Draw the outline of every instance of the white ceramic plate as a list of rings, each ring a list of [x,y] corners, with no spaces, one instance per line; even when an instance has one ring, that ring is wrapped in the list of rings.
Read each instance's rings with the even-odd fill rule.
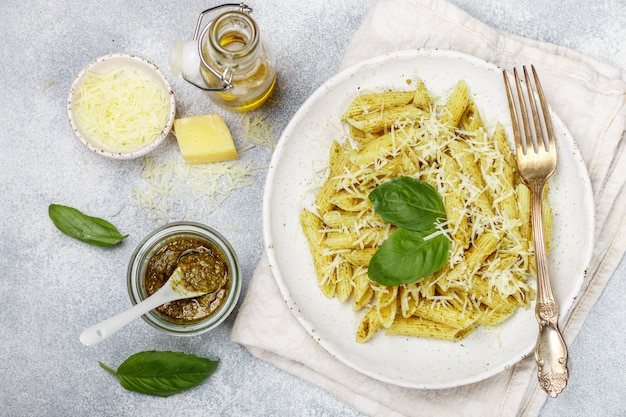
[[[373,59],[343,71],[326,82],[304,103],[286,128],[273,155],[265,188],[263,205],[264,237],[272,271],[283,295],[293,313],[314,339],[338,360],[370,377],[401,386],[425,389],[446,388],[479,381],[495,374],[516,363],[532,351],[537,333],[534,311],[521,309],[511,318],[496,328],[478,330],[462,341],[454,342],[378,334],[366,344],[355,343],[355,333],[363,312],[353,313],[350,301],[342,304],[335,299],[329,300],[319,291],[309,248],[299,223],[299,214],[302,208],[311,206],[315,189],[323,177],[319,170],[327,165],[328,150],[331,140],[343,138],[340,116],[352,99],[361,92],[380,91],[386,88],[411,89],[420,77],[434,95],[445,98],[460,79],[466,79],[486,125],[498,121],[510,126],[510,116],[500,68],[473,57],[454,52],[438,50],[414,50],[390,54]],[[555,213],[549,267],[556,297],[564,317],[573,303],[583,281],[591,255],[594,219],[591,187],[586,169],[575,143],[561,121],[555,116],[559,165],[550,189],[550,199]]]

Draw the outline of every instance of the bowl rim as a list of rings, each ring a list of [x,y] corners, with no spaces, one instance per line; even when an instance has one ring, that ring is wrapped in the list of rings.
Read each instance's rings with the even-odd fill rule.
[[[109,158],[121,160],[134,159],[146,155],[160,145],[166,138],[169,134],[173,126],[176,114],[176,103],[174,93],[170,83],[161,70],[149,60],[134,54],[120,53],[111,53],[95,59],[82,68],[75,77],[70,87],[67,99],[67,113],[70,125],[75,135],[80,142],[91,151],[95,153]],[[131,62],[151,73],[156,76],[154,79],[161,83],[169,98],[169,110],[168,119],[166,124],[158,135],[147,145],[141,148],[127,152],[116,152],[103,149],[95,145],[82,135],[73,114],[73,108],[75,93],[83,78],[88,71],[105,63],[117,60],[123,62]]]

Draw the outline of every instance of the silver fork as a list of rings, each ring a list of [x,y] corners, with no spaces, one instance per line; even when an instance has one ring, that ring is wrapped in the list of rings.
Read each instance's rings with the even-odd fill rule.
[[[517,72],[514,68],[517,102],[512,91],[507,72],[503,71],[504,82],[507,93],[515,140],[516,160],[519,173],[529,187],[531,194],[531,218],[537,275],[537,297],[535,313],[539,326],[539,332],[535,350],[535,357],[538,368],[538,378],[541,388],[554,398],[566,387],[568,379],[567,358],[567,348],[558,327],[559,310],[553,294],[548,271],[546,249],[543,231],[542,208],[542,198],[546,181],[554,173],[557,163],[556,144],[548,108],[535,68],[531,65],[533,80],[529,76],[525,65],[523,69],[526,87],[524,90]],[[528,107],[532,115],[533,124],[529,123]],[[539,99],[539,105],[536,101],[537,95]]]

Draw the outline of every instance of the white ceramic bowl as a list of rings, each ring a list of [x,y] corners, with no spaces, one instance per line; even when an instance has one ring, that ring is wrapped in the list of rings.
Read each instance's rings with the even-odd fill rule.
[[[67,112],[71,126],[76,136],[89,150],[106,157],[117,159],[132,159],[140,157],[151,151],[161,144],[169,134],[174,122],[176,110],[175,98],[170,84],[158,67],[145,59],[134,55],[124,54],[111,54],[96,59],[81,70],[73,82],[70,89],[67,102]],[[153,133],[142,140],[134,138],[129,138],[130,145],[125,145],[121,147],[109,146],[93,136],[81,122],[78,116],[81,96],[81,86],[86,75],[93,72],[102,73],[110,72],[124,68],[130,70],[148,80],[162,92],[168,104],[167,116],[163,118],[163,125],[158,129],[151,129]],[[106,90],[103,94],[107,94]]]

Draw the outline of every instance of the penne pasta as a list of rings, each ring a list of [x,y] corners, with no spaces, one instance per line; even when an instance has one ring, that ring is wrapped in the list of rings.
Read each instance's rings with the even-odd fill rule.
[[[323,242],[325,238],[323,232],[321,219],[311,212],[307,210],[302,210],[300,217],[301,225],[310,247],[317,276],[319,285],[322,291],[328,298],[332,298],[335,293],[335,282],[329,279],[326,272],[331,261],[331,257],[323,253]]]
[[[353,284],[352,280],[353,272],[353,268],[351,264],[347,262],[341,262],[337,269],[337,282],[335,288],[336,298],[341,302],[348,300],[353,290]]]
[[[409,104],[414,98],[415,92],[411,91],[404,92],[388,91],[387,92],[362,95],[356,98],[349,106],[344,113],[342,120],[343,121],[353,118],[360,115],[372,113],[378,113],[385,110],[387,108],[392,108]]]
[[[341,174],[349,162],[349,154],[347,150],[350,146],[348,141],[344,142],[343,145],[339,145],[335,140],[331,147],[329,157],[329,173],[328,180],[325,181],[316,197],[316,202],[319,212],[322,214],[331,208],[332,204],[329,200],[337,191],[339,188],[339,179],[336,177]]]
[[[461,340],[475,330],[474,326],[462,329],[451,327],[443,324],[420,318],[415,319],[411,318],[408,319],[400,317],[386,330],[386,335],[397,335],[441,339],[453,341]]]
[[[354,276],[353,302],[352,305],[354,311],[360,310],[370,303],[374,295],[374,291],[368,278],[367,273],[365,269],[358,269]]]
[[[373,308],[368,311],[368,312],[362,319],[359,324],[356,334],[356,341],[360,343],[364,343],[371,339],[374,335],[380,328],[381,324],[377,310]]]
[[[320,290],[327,297],[350,303],[354,312],[364,311],[356,332],[356,342],[368,342],[383,328],[386,335],[435,338],[453,341],[461,340],[481,326],[494,326],[501,323],[521,308],[529,308],[535,293],[528,279],[535,272],[530,215],[530,191],[517,174],[515,160],[502,125],[497,123],[490,135],[464,80],[459,81],[442,106],[433,100],[421,79],[413,91],[387,91],[359,96],[349,105],[342,118],[350,138],[342,143],[334,140],[330,145],[328,174],[315,196],[316,209],[302,210],[300,222],[310,248]],[[369,194],[383,183],[401,176],[408,176],[428,182],[442,196],[447,221],[437,230],[450,240],[449,260],[440,270],[413,283],[394,286],[384,286],[371,281],[367,275],[370,262],[381,246],[397,228],[386,222],[374,210]],[[543,200],[544,230],[548,245],[552,224],[552,213],[548,198]]]
[[[459,122],[459,127],[464,130],[470,132],[474,132],[484,128],[481,118],[475,103],[470,98],[465,110],[462,115]]]
[[[359,267],[367,267],[371,259],[374,255],[377,249],[372,247],[367,248],[359,249],[354,249],[348,252],[343,255],[348,262],[354,266]]]
[[[441,119],[442,124],[451,126],[452,127],[457,127],[469,103],[469,88],[467,84],[464,80],[460,80],[457,84],[454,90],[450,95],[443,109]]]
[[[377,133],[388,129],[393,126],[400,127],[411,124],[416,120],[424,116],[424,111],[410,104],[403,106],[390,108],[386,107],[379,112],[368,113],[355,116],[346,119],[348,123],[360,130],[367,133]]]
[[[427,300],[420,302],[419,309],[414,313],[414,317],[418,317],[458,329],[464,329],[473,325],[481,315],[476,312],[468,312],[465,314],[459,314],[459,310],[454,306],[450,304],[435,303]]]
[[[429,93],[423,80],[419,80],[418,85],[414,93],[413,98],[413,105],[418,108],[427,112],[431,111],[433,104]]]
[[[414,315],[418,308],[420,299],[419,294],[419,287],[415,283],[403,285],[399,289],[399,294],[401,314],[403,318],[408,318]]]

